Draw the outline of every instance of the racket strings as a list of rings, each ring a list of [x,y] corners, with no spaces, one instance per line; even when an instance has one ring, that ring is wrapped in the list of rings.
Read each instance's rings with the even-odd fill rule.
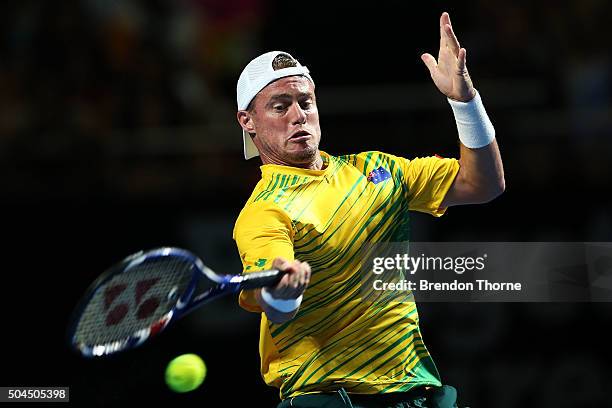
[[[191,263],[181,258],[165,257],[145,261],[125,271],[116,274],[97,289],[82,314],[75,332],[76,341],[91,346],[120,341],[135,335],[142,330],[146,330],[165,317],[175,305],[178,297],[184,293],[191,281],[193,274]]]

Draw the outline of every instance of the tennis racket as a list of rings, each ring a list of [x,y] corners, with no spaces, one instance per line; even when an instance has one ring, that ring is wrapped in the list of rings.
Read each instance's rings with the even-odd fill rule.
[[[217,298],[243,290],[277,285],[284,273],[276,269],[240,275],[219,275],[205,265],[196,255],[183,249],[164,247],[134,254],[111,267],[92,283],[74,311],[68,333],[71,346],[82,355],[88,357],[97,357],[109,355],[139,346],[191,311]]]

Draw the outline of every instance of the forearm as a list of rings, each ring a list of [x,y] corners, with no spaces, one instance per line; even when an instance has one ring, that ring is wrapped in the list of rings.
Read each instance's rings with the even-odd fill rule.
[[[505,189],[505,183],[503,166],[500,151],[497,141],[493,140],[491,143],[483,147],[474,149],[469,148],[462,144],[460,146],[460,172],[457,177],[463,178],[463,184],[466,189],[470,191],[473,203],[480,203],[489,201],[500,195]]]
[[[495,130],[485,110],[478,94],[473,100],[465,103],[450,101],[456,121],[458,134],[460,141],[460,169],[448,193],[443,202],[444,207],[455,205],[484,203],[490,201],[501,194],[505,189],[505,183],[503,165],[499,148],[495,135]]]

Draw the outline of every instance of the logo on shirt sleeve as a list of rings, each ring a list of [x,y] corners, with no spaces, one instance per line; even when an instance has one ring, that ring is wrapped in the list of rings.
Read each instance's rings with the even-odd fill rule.
[[[375,184],[377,184],[391,178],[391,174],[382,166],[370,172],[367,177],[367,180]]]

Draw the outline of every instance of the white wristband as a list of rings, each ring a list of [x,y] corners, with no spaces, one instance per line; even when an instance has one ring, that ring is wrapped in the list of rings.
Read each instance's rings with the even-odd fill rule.
[[[302,295],[295,299],[276,299],[268,292],[266,288],[261,288],[261,296],[264,301],[270,306],[275,309],[281,312],[287,313],[292,312],[297,309],[300,305],[303,297]]]
[[[477,91],[475,98],[468,102],[461,102],[453,100],[447,98],[452,108],[456,122],[459,138],[462,144],[468,148],[475,149],[489,145],[495,139],[495,130],[486,112],[479,94]]]

